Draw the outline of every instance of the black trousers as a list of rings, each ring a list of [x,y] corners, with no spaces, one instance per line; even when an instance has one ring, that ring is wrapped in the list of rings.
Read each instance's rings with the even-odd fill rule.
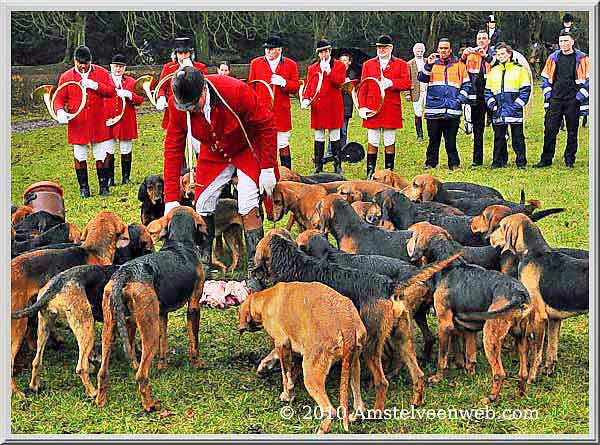
[[[439,149],[442,136],[444,137],[446,151],[448,159],[448,167],[460,166],[460,160],[456,144],[456,138],[460,123],[460,117],[448,119],[427,119],[427,129],[429,140],[426,155],[426,166],[436,167],[439,160]]]
[[[473,164],[481,165],[483,161],[484,132],[486,125],[486,114],[487,108],[484,102],[479,102],[474,105],[471,105],[471,119],[473,127],[474,142],[473,145]]]
[[[578,146],[579,108],[580,104],[576,99],[568,100],[551,100],[545,115],[544,128],[544,139],[543,152],[541,158],[541,162],[549,164],[552,163],[556,147],[556,139],[559,132],[561,122],[564,115],[567,131],[567,139],[564,154],[564,160],[566,164],[574,164]]]
[[[492,164],[496,166],[505,166],[508,161],[507,143],[506,136],[509,125],[512,138],[512,146],[516,156],[516,160],[515,162],[518,167],[522,166],[526,166],[527,162],[526,155],[526,147],[523,129],[523,123],[512,123],[514,124],[500,125],[493,124],[494,134],[493,163]]]

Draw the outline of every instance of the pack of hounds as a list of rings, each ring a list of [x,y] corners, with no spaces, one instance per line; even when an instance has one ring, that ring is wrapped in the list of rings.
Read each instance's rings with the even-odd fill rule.
[[[412,382],[411,405],[425,404],[425,386],[446,379],[449,367],[462,368],[475,375],[479,331],[483,332],[483,348],[491,373],[491,388],[481,403],[497,402],[506,375],[502,362],[503,344],[510,333],[519,362],[517,394],[522,397],[541,371],[552,376],[557,365],[561,320],[589,312],[588,251],[549,246],[535,222],[565,209],[544,209],[538,200],[510,202],[494,188],[467,182],[443,182],[430,175],[418,175],[411,181],[389,170],[376,171],[372,180],[348,180],[337,174],[300,175],[283,167],[273,195],[272,221],[277,222],[289,213],[288,227],[269,230],[257,247],[254,273],[265,289],[248,295],[239,308],[239,332],[265,330],[273,340],[274,348],[258,365],[259,377],[280,365],[282,378],[281,402],[291,402],[298,377],[302,375],[305,388],[324,414],[317,432],[329,432],[338,412],[326,393],[325,382],[334,363],[341,361],[339,403],[344,430],[366,407],[361,395],[361,363],[367,367],[370,388],[375,390],[374,410],[384,410],[389,382],[405,366]],[[160,176],[147,176],[139,189],[142,224],[125,225],[114,212],[102,211],[92,218],[83,231],[53,214],[23,206],[13,207],[11,281],[11,366],[13,395],[22,396],[14,377],[15,358],[24,339],[35,352],[29,389],[40,390],[44,349],[49,340],[60,341],[54,329],[56,320],[65,320],[77,339],[79,353],[76,369],[86,393],[100,407],[108,402],[110,352],[117,333],[136,377],[144,411],[160,409],[149,384],[149,370],[158,352],[158,370],[169,366],[167,324],[168,314],[186,305],[190,366],[204,368],[199,346],[200,305],[206,273],[197,249],[206,235],[206,223],[191,207],[193,200],[184,171],[181,180],[181,201],[191,205],[178,207],[164,217],[163,182]],[[221,198],[216,213],[216,246],[212,264],[224,271],[223,254],[226,245],[231,257],[230,271],[236,269],[243,254],[242,223],[234,196]],[[432,308],[437,319],[438,356],[436,374],[426,377],[419,363],[431,359],[436,341],[426,319]],[[102,322],[101,357],[96,386],[90,379],[90,359],[94,351],[94,322]],[[416,354],[413,320],[422,334],[423,355]],[[349,410],[348,386],[352,389],[353,411]],[[294,240],[290,229],[297,224],[299,234]]]

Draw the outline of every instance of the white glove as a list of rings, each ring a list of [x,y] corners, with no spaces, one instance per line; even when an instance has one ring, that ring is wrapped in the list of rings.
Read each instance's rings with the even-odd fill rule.
[[[132,92],[128,90],[122,89],[117,89],[117,91],[116,92],[118,97],[123,98],[123,97],[130,100],[132,99]]]
[[[268,196],[272,196],[273,191],[276,184],[276,179],[274,171],[274,168],[270,168],[266,169],[261,169],[259,180],[259,191],[262,196],[262,192],[266,192]]]
[[[392,86],[393,84],[392,80],[389,79],[384,77],[382,80],[382,85],[384,89],[385,90]]]
[[[192,67],[193,67],[193,63],[190,58],[186,58],[180,63],[180,67],[182,68],[187,66]]]
[[[171,210],[180,206],[180,203],[177,201],[173,201],[165,203],[165,207],[164,216],[166,216]]]
[[[271,83],[274,85],[282,87],[285,87],[287,83],[286,79],[279,75],[275,74],[273,74],[271,78]]]
[[[56,113],[57,117],[57,121],[61,124],[66,124],[68,123],[68,119],[66,111],[63,109],[58,109]]]
[[[310,100],[308,99],[303,99],[301,103],[301,108],[303,109],[307,109],[310,103]]]
[[[88,78],[84,78],[86,79],[82,79],[81,83],[84,88],[88,88],[90,89],[97,90],[98,86],[98,83]]]
[[[361,107],[359,110],[359,115],[362,119],[366,120],[368,118],[367,115],[369,113],[372,111],[366,107]]]
[[[156,109],[159,111],[163,111],[168,106],[167,101],[165,96],[160,96],[156,102]]]

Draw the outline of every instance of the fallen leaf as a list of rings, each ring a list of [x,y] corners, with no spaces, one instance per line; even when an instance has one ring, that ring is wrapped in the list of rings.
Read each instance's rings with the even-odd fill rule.
[[[189,409],[186,413],[186,417],[189,419],[194,418],[196,414],[194,410],[193,409]]]
[[[166,418],[171,416],[175,414],[171,411],[165,410],[161,412],[160,411],[159,417],[162,418]]]

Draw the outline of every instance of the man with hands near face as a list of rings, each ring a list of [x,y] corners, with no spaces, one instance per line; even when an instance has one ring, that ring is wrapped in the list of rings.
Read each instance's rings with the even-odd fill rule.
[[[164,65],[159,78],[159,82],[166,76],[186,66],[190,66],[199,70],[204,74],[208,74],[207,66],[202,63],[194,60],[193,54],[194,48],[191,38],[187,37],[179,37],[174,40],[174,46],[175,60]],[[159,90],[155,108],[159,111],[164,111],[163,119],[161,125],[163,129],[167,128],[169,120],[168,100],[170,95],[170,82],[165,82]]]
[[[268,38],[263,45],[265,55],[251,60],[248,81],[261,80],[271,85],[274,93],[274,101],[273,110],[277,131],[277,147],[279,152],[280,164],[291,169],[291,160],[290,139],[292,127],[290,95],[297,94],[299,87],[298,68],[296,62],[289,58],[282,55],[283,40],[278,36],[274,35]],[[271,108],[272,99],[266,87],[259,83],[251,84],[259,99],[261,107]]]
[[[359,114],[363,121],[363,128],[367,128],[368,134],[367,165],[367,179],[370,179],[376,168],[378,150],[382,132],[385,151],[384,167],[393,171],[395,158],[395,142],[396,130],[403,127],[401,99],[400,92],[410,90],[412,86],[408,65],[405,61],[392,55],[393,49],[393,41],[389,35],[381,35],[376,42],[377,52],[377,57],[366,61],[363,66],[361,79],[372,77],[379,79],[385,92],[382,109],[375,116],[368,117],[369,113],[379,108],[381,101],[379,86],[374,82],[365,82],[358,91]]]
[[[435,168],[439,160],[439,148],[442,136],[444,137],[449,169],[453,170],[460,167],[460,160],[456,145],[456,138],[460,122],[460,117],[462,113],[462,104],[467,103],[469,97],[472,93],[471,83],[465,65],[457,58],[452,55],[451,42],[446,38],[441,38],[438,44],[438,52],[430,54],[422,71],[419,72],[418,80],[428,83],[425,111],[429,141],[426,157],[425,169]]]
[[[112,85],[116,88],[116,97],[108,98],[106,102],[106,106],[111,117],[118,116],[121,112],[123,104],[122,98],[125,98],[125,110],[121,119],[115,124],[109,127],[111,131],[112,143],[108,150],[107,156],[109,163],[109,186],[115,186],[114,175],[114,154],[118,140],[119,146],[121,157],[121,162],[122,184],[126,184],[130,183],[130,178],[132,162],[132,156],[133,140],[138,138],[136,108],[135,107],[143,103],[144,97],[137,94],[133,91],[135,83],[135,79],[129,76],[125,75],[126,67],[126,58],[121,54],[114,54],[110,65]]]
[[[342,173],[340,156],[341,142],[341,129],[344,123],[344,112],[342,92],[339,88],[346,80],[346,66],[331,56],[332,44],[324,39],[317,42],[316,50],[319,60],[308,67],[306,81],[301,104],[301,108],[305,109],[311,106],[311,127],[314,131],[314,173],[322,172],[322,163],[325,147],[325,131],[329,129],[329,139],[331,143],[334,160],[334,169],[336,173]],[[319,76],[323,76],[320,90],[317,92],[317,87]]]
[[[487,30],[479,30],[476,38],[477,48],[466,48],[461,56],[461,60],[466,66],[471,83],[473,93],[469,95],[469,104],[471,108],[471,116],[473,128],[473,151],[472,166],[474,167],[483,165],[483,152],[484,132],[486,124],[486,107],[484,97],[484,92],[487,74],[490,70],[490,65],[493,59],[493,53],[490,47],[490,39]]]
[[[82,99],[81,89],[75,85],[69,85],[58,92],[53,104],[59,124],[67,124],[67,142],[73,145],[74,159],[74,166],[80,188],[80,194],[83,199],[91,196],[88,181],[87,161],[88,151],[88,145],[91,145],[98,177],[100,195],[105,196],[109,194],[108,180],[109,176],[109,163],[107,159],[107,153],[112,143],[110,130],[106,123],[106,119],[111,117],[105,108],[105,99],[116,96],[116,91],[111,81],[108,71],[99,65],[92,64],[92,58],[90,50],[87,46],[79,46],[74,53],[74,67],[66,71],[60,76],[59,85],[69,81],[79,82],[86,90],[86,104],[82,111],[73,119],[68,120],[67,113],[74,113],[78,108]]]

